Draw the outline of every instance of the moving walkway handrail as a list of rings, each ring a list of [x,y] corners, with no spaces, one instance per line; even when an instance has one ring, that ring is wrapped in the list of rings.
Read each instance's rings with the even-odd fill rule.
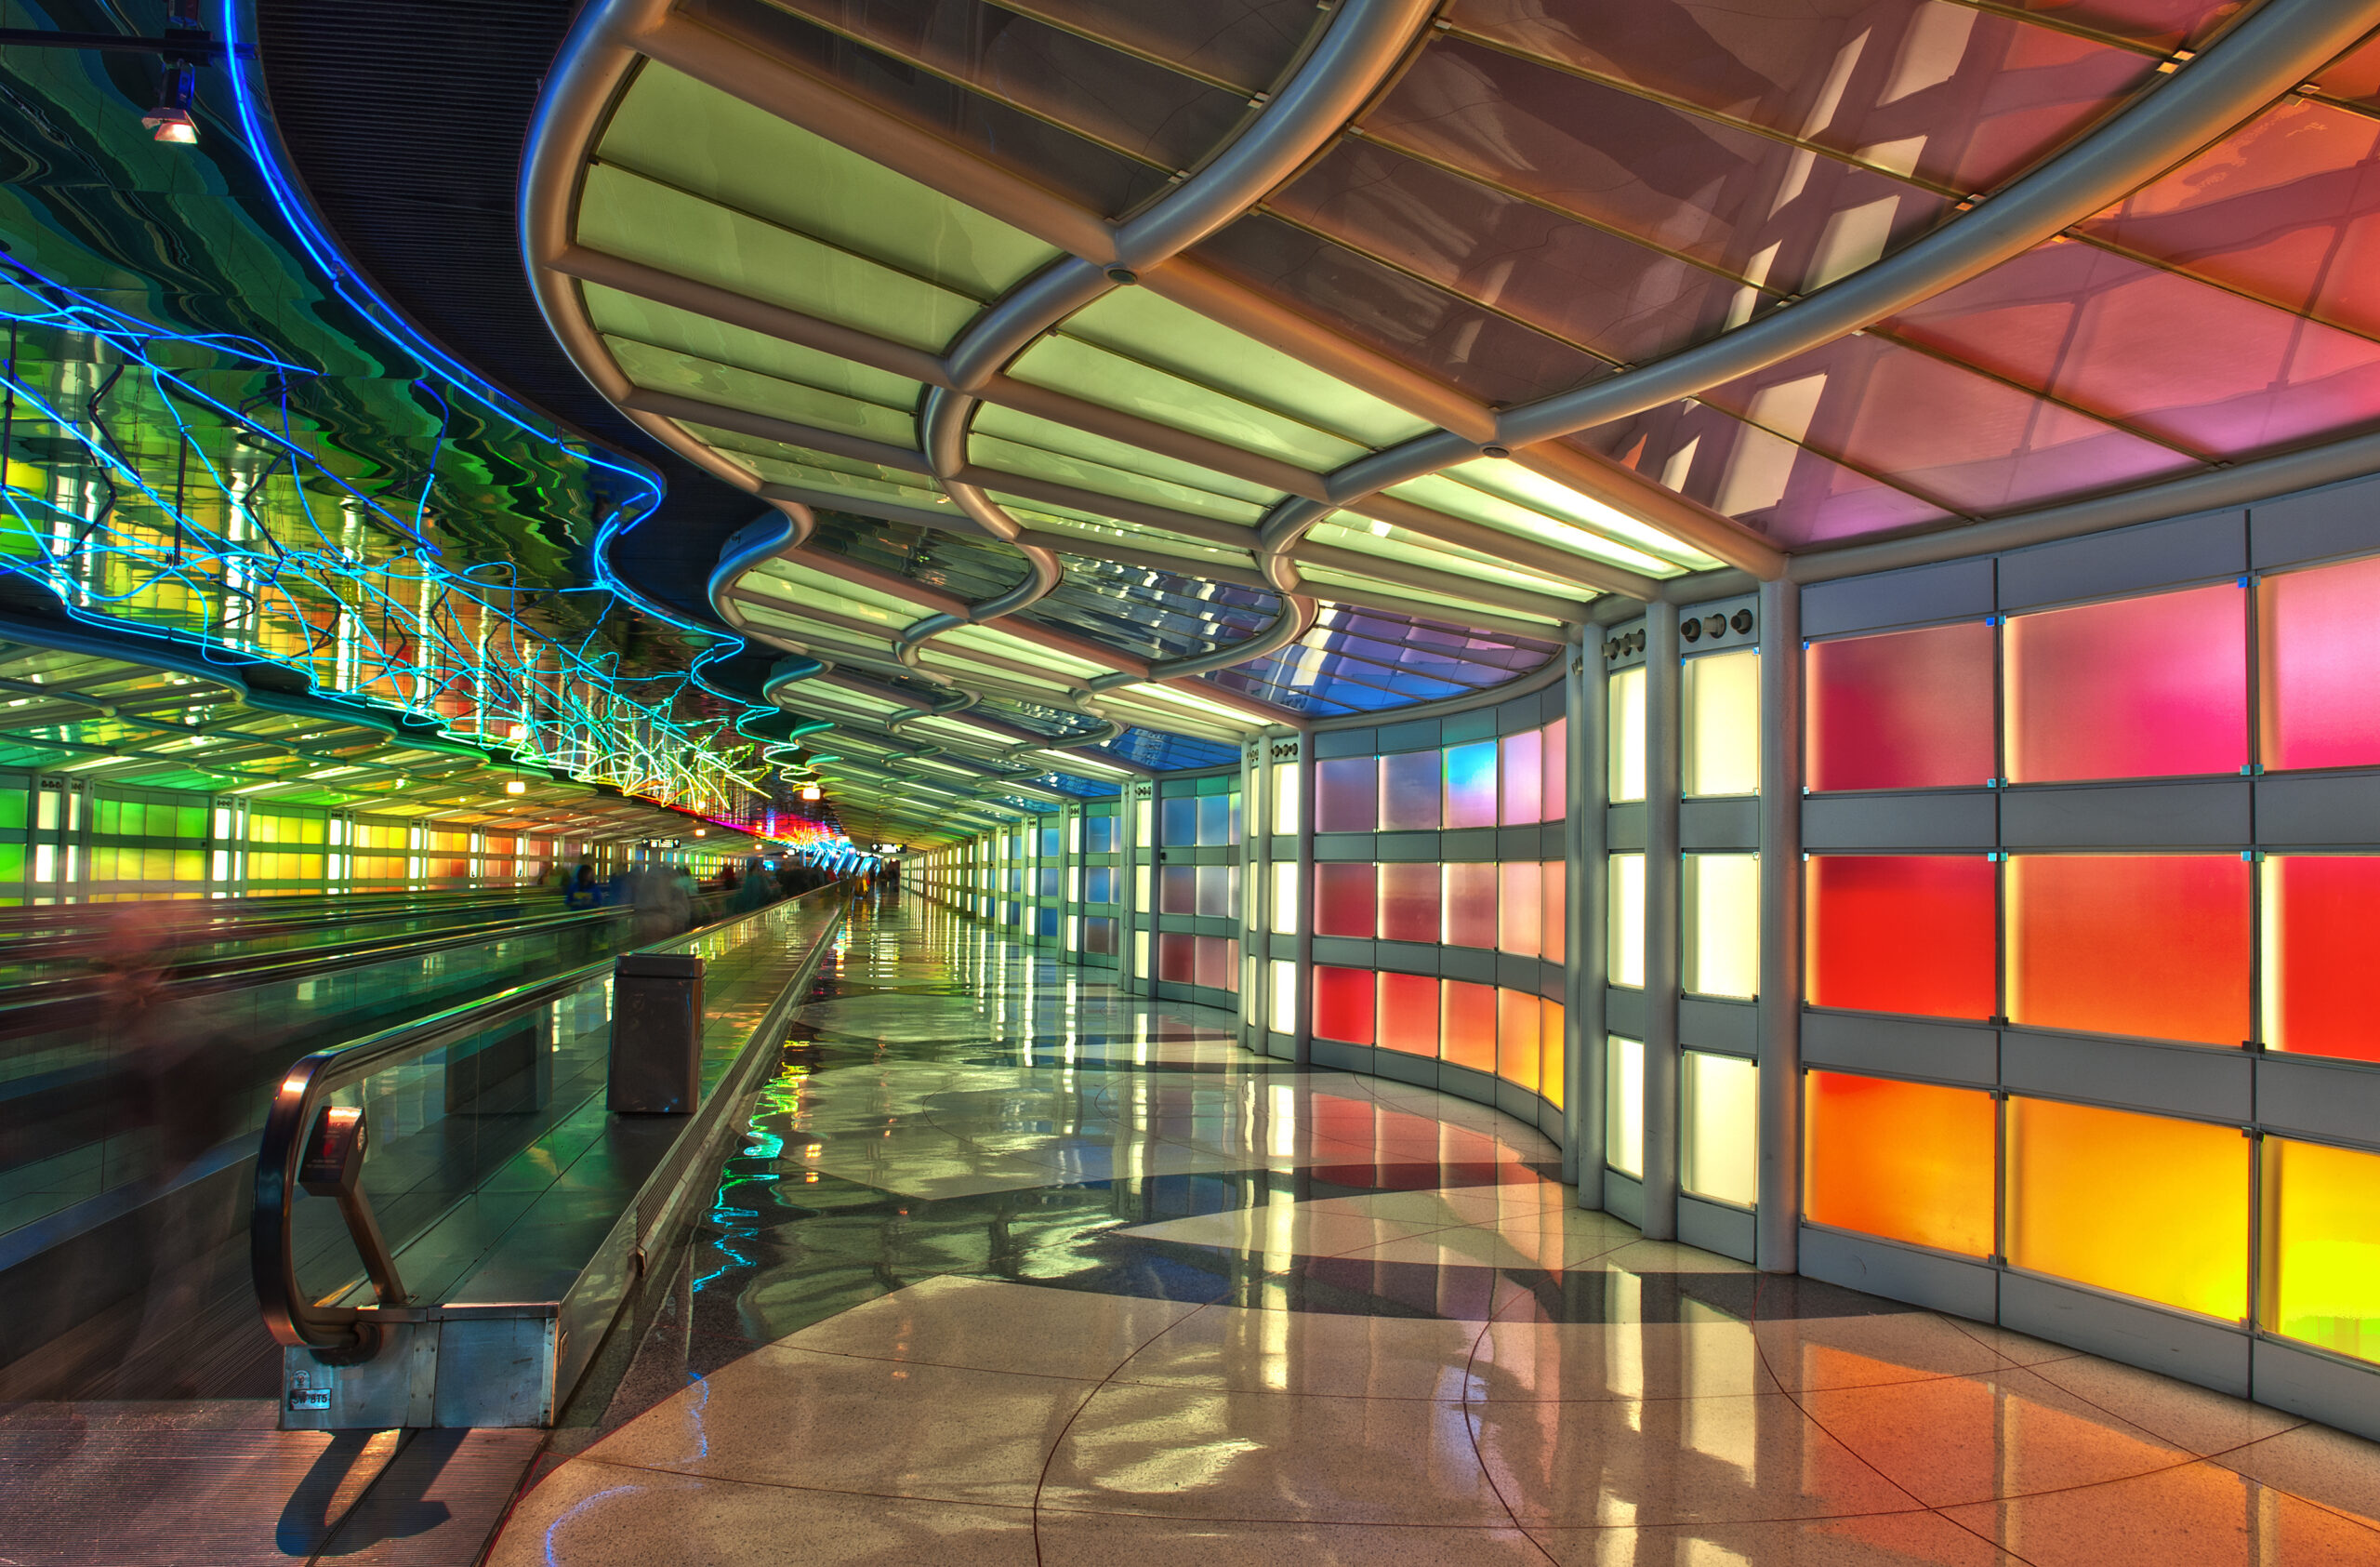
[[[544,1006],[613,972],[616,956],[519,986],[303,1057],[290,1068],[276,1089],[260,1138],[251,1228],[251,1268],[266,1327],[280,1344],[366,1360],[379,1348],[377,1323],[419,1320],[428,1308],[409,1304],[393,1256],[364,1202],[350,1200],[363,1148],[339,1143],[340,1128],[327,1123],[325,1099],[396,1063],[490,1029]],[[373,1308],[316,1304],[298,1286],[293,1230],[296,1194],[302,1189],[337,1196],[379,1303]],[[772,903],[640,948],[637,952],[666,952],[713,931],[781,906]],[[346,1161],[347,1187],[334,1193],[310,1164],[309,1153]],[[780,903],[836,890],[833,883]]]
[[[400,899],[386,894],[333,895],[280,900],[259,898],[230,900],[164,899],[154,901],[191,921],[184,936],[194,945],[254,939],[327,926],[347,926],[522,905],[555,896],[550,887],[523,886],[444,894],[414,894]],[[106,928],[102,922],[122,912],[126,904],[69,906],[66,917],[12,923],[56,928],[32,936],[10,939],[9,922],[0,921],[0,963],[84,955],[91,937]],[[336,901],[348,896],[371,900],[361,905]],[[0,910],[2,916],[21,910]]]

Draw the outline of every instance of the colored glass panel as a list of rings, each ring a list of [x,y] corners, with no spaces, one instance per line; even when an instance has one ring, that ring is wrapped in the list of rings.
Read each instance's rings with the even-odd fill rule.
[[[1540,1064],[1538,1092],[1556,1109],[1564,1108],[1567,1096],[1567,1039],[1565,1008],[1558,1003],[1546,998],[1541,1004]]]
[[[1298,929],[1299,898],[1299,868],[1295,860],[1278,860],[1272,865],[1274,886],[1271,911],[1271,927],[1274,934],[1291,935]]]
[[[1295,762],[1276,763],[1273,769],[1272,817],[1268,828],[1274,835],[1294,835],[1299,830],[1299,764]]]
[[[1371,1045],[1374,1039],[1374,976],[1372,971],[1316,964],[1311,971],[1314,989],[1313,1033],[1318,1038],[1352,1044]]]
[[[1087,953],[1112,956],[1117,952],[1117,921],[1111,917],[1090,917],[1083,922],[1083,949]]]
[[[1613,986],[1641,988],[1645,981],[1646,890],[1645,880],[1645,857],[1641,854],[1615,854],[1607,857],[1607,936],[1606,981]]]
[[[1506,988],[1497,990],[1498,1020],[1497,1076],[1531,1092],[1537,1091],[1541,1065],[1541,999],[1533,994]]]
[[[2372,1013],[2371,955],[2380,948],[2380,856],[2273,856],[2263,864],[2263,932],[2262,1039],[2270,1049],[2380,1062],[2380,1035]]]
[[[1273,1032],[1290,1034],[1295,1031],[1297,1008],[1297,973],[1295,964],[1289,961],[1274,960],[1270,971],[1270,1004],[1268,1026]]]
[[[1315,867],[1315,933],[1318,936],[1370,939],[1375,934],[1375,910],[1377,899],[1377,869],[1369,862],[1318,862]]]
[[[1642,1179],[1644,1163],[1644,1045],[1641,1042],[1614,1035],[1607,1037],[1606,1057],[1606,1162],[1612,1168],[1633,1177]]]
[[[1689,1050],[1683,1056],[1681,1079],[1681,1187],[1689,1193],[1747,1207],[1755,1205],[1757,1195],[1756,1067],[1750,1060]]]
[[[1193,846],[1197,843],[1199,801],[1195,798],[1167,798],[1159,801],[1159,841],[1162,847]]]
[[[1805,653],[1809,787],[1815,790],[1983,786],[1997,774],[1992,726],[1994,694],[1994,631],[1986,623],[1977,622],[1815,643]]]
[[[1681,890],[1684,947],[1681,970],[1685,990],[1699,995],[1749,998],[1757,993],[1760,952],[1759,907],[1759,860],[1756,855],[1686,855]]]
[[[1812,1070],[1805,1082],[1805,1212],[1811,1222],[1971,1255],[1987,1256],[1994,1252],[1997,1107],[1987,1092]]]
[[[1559,963],[1567,962],[1567,864],[1560,860],[1551,860],[1540,863],[1540,919],[1541,956],[1546,962]]]
[[[1544,734],[1532,730],[1505,736],[1501,742],[1501,792],[1500,821],[1505,825],[1529,824],[1544,820]]]
[[[1203,987],[1236,992],[1237,989],[1237,942],[1235,938],[1201,936],[1195,938],[1194,962],[1194,983]]]
[[[1607,799],[1614,803],[1641,801],[1646,798],[1647,719],[1646,670],[1641,666],[1612,672],[1607,684],[1606,698],[1608,707]]]
[[[1316,831],[1373,831],[1377,827],[1376,763],[1372,757],[1326,759],[1316,764]]]
[[[1093,855],[1114,854],[1117,847],[1117,819],[1112,817],[1091,817],[1083,822],[1084,852]]]
[[[1392,754],[1380,758],[1380,828],[1383,830],[1436,830],[1440,824],[1440,763],[1437,750]]]
[[[1448,979],[1441,986],[1441,1059],[1488,1074],[1496,1070],[1499,1022],[1496,987]]]
[[[1536,957],[1541,955],[1543,907],[1542,872],[1539,862],[1509,862],[1500,866],[1500,934],[1497,945],[1501,951],[1522,956]]]
[[[1997,868],[1982,855],[1964,856],[1815,856],[1807,863],[1809,1000],[1814,1005],[1981,1020],[1997,1014]]]
[[[1543,819],[1554,822],[1567,817],[1567,719],[1555,719],[1542,730],[1540,797]]]
[[[1446,748],[1444,754],[1445,777],[1444,825],[1448,830],[1495,826],[1497,817],[1497,744],[1491,740]]]
[[[1158,912],[1169,914],[1194,914],[1197,911],[1198,867],[1165,867],[1159,870],[1160,879]]]
[[[1441,940],[1442,869],[1437,863],[1386,863],[1378,867],[1379,913],[1379,939],[1436,944]]]
[[[2248,762],[2246,595],[2235,586],[2224,585],[2010,618],[2005,633],[2008,776],[2015,782],[2236,773]]]
[[[2016,1266],[2230,1321],[2246,1312],[2252,1144],[2236,1128],[2013,1096],[2007,1103],[2007,1216],[2009,1258]]]
[[[1754,648],[1686,659],[1683,670],[1682,777],[1684,793],[1690,796],[1741,795],[1758,792],[1760,767],[1759,710],[1759,654]]]
[[[1445,881],[1442,940],[1446,945],[1491,949],[1497,945],[1499,919],[1499,867],[1492,863],[1450,863],[1444,866]]]
[[[1230,917],[1234,912],[1236,900],[1238,870],[1237,866],[1204,866],[1197,868],[1197,893],[1196,914],[1208,917]]]
[[[1189,984],[1196,981],[1196,937],[1185,934],[1161,933],[1157,938],[1157,965],[1156,977],[1163,981]]]
[[[2248,1037],[2251,951],[2249,865],[2236,856],[2013,856],[2007,866],[2008,1016],[2019,1025],[2235,1045]]]
[[[2261,757],[2267,768],[2284,769],[2366,765],[2380,762],[2380,618],[2371,612],[2380,598],[2380,557],[2268,577],[2258,583]]]
[[[1197,802],[1197,843],[1201,846],[1229,846],[1238,843],[1238,797],[1235,794],[1200,796]]]
[[[1439,981],[1434,976],[1382,972],[1378,975],[1378,1047],[1426,1057],[1434,1057],[1439,1053]]]
[[[2380,1361],[2380,1155],[2268,1136],[2265,1141],[2266,1269],[2263,1301],[2264,1325],[2275,1333],[2363,1361]]]

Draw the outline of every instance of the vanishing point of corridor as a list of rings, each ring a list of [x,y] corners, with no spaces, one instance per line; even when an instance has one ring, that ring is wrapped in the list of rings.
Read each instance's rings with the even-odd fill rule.
[[[1375,1079],[1288,1067],[1240,1049],[1229,1016],[1132,997],[919,898],[886,895],[853,910],[681,1268],[599,1424],[562,1429],[492,1552],[498,1567],[764,1563],[1562,1563],[1566,1566],[2222,1564],[2380,1561],[2380,1475],[2364,1442],[2277,1412],[2020,1336],[1659,1242],[1574,1205],[1547,1139],[1488,1109]]]

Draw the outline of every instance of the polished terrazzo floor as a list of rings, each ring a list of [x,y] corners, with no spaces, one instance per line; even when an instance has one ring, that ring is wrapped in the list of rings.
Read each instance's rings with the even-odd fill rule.
[[[1657,1242],[1569,1202],[1551,1144],[1517,1121],[1429,1092],[1348,1074],[1294,1071],[1240,1050],[1226,1015],[1131,999],[913,896],[855,911],[674,1289],[653,1305],[608,1407],[570,1426],[495,1547],[496,1567],[643,1563],[1344,1564],[1564,1563],[1566,1567],[2243,1564],[2380,1562],[2380,1448],[2274,1412],[2039,1342]]]

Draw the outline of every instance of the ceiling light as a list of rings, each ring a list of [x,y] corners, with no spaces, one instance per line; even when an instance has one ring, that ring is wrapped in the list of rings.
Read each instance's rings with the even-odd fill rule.
[[[822,790],[817,786],[813,784],[804,786],[800,792],[800,799],[808,802],[814,802],[822,798]]]
[[[520,795],[525,793],[527,785],[523,780],[512,779],[505,783],[505,792],[509,795]]]
[[[154,141],[182,145],[196,144],[198,130],[190,112],[195,94],[194,68],[186,60],[169,60],[163,70],[156,104],[141,117],[142,126],[152,131]]]

